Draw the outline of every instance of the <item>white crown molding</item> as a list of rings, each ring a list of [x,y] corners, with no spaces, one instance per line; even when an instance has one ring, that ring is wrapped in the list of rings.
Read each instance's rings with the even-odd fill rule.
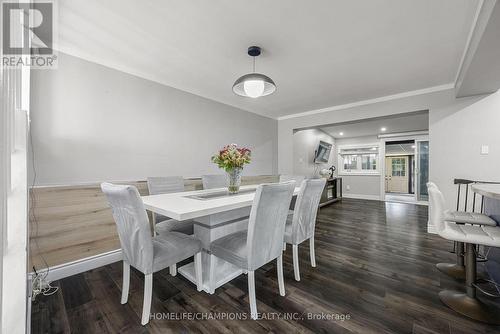
[[[466,73],[476,52],[492,13],[496,3],[496,0],[479,0],[467,40],[455,78],[455,89],[458,91],[464,79]]]
[[[345,109],[377,103],[400,99],[403,98],[415,96],[432,93],[453,89],[454,87],[454,83],[445,84],[422,89],[395,94],[371,99],[359,101],[351,103],[340,105],[319,109],[283,116],[277,118],[278,121],[301,117]]]
[[[479,16],[484,3],[484,0],[479,0],[470,30],[468,36],[465,47],[463,51],[459,66],[456,73],[454,82],[456,87],[458,81],[460,76],[463,71],[466,57],[470,50],[471,42],[473,38],[476,29]]]
[[[424,136],[429,134],[429,131],[427,130],[421,130],[419,131],[412,131],[396,133],[379,134],[377,137],[380,139],[385,138],[393,138],[398,137],[402,138],[407,137],[412,137],[414,139],[413,137],[417,136]]]

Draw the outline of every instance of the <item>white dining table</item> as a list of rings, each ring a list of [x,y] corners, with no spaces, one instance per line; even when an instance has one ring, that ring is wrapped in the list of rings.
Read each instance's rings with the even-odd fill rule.
[[[145,208],[155,213],[180,221],[194,220],[194,236],[200,240],[203,248],[202,259],[203,290],[210,293],[208,281],[210,264],[209,250],[211,242],[232,233],[248,229],[248,220],[256,189],[258,185],[241,186],[239,194],[229,194],[226,188],[182,192],[144,196],[142,198]],[[244,272],[235,265],[216,257],[215,274],[216,288],[228,282]],[[192,262],[178,268],[178,272],[186,278],[195,284],[194,263]],[[294,196],[298,194],[300,187],[295,187]]]

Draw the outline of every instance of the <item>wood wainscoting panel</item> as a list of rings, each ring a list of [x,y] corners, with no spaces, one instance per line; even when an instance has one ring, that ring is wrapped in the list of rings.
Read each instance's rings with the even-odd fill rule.
[[[107,201],[98,184],[89,185],[34,187],[31,191],[32,210],[30,210],[30,255],[29,272],[34,265],[37,270],[63,264],[119,249],[120,246],[115,224]],[[271,175],[267,176],[242,176],[242,185],[278,182],[278,177]],[[201,179],[185,179],[185,191],[202,189]],[[122,184],[131,184],[137,187],[141,195],[148,195],[147,185],[145,181],[137,181],[135,182],[116,182]]]

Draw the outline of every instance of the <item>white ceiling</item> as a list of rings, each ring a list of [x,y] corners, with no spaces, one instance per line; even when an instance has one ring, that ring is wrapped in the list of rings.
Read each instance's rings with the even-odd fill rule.
[[[386,129],[385,133],[397,133],[413,131],[428,130],[429,126],[428,112],[423,113],[418,113],[402,116],[381,118],[350,123],[322,127],[321,129],[335,138],[349,138],[356,137],[377,135],[382,133],[381,128],[385,127]],[[340,135],[341,131],[344,135]]]
[[[318,0],[314,1],[298,0],[256,0],[250,1],[216,0],[163,1],[159,0],[132,1],[114,0],[74,0],[59,2],[59,42],[61,51],[243,109],[274,118],[282,116],[451,83],[455,77],[479,0]],[[260,45],[264,50],[257,62],[257,70],[271,77],[277,83],[277,93],[257,100],[233,95],[231,88],[234,81],[251,70],[251,58],[245,54],[249,45]]]

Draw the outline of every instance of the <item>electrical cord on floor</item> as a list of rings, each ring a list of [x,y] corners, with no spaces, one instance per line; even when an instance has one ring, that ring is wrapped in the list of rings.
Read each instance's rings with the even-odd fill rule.
[[[31,127],[31,119],[28,131],[31,150],[31,160],[32,164],[33,178],[29,195],[30,200],[29,211],[31,222],[33,222],[34,230],[30,229],[30,233],[29,244],[30,248],[29,255],[30,260],[33,266],[33,270],[35,274],[32,278],[32,299],[35,300],[36,296],[41,294],[47,296],[54,294],[58,291],[58,287],[51,286],[51,282],[47,281],[47,278],[50,270],[47,262],[40,249],[38,241],[38,232],[39,224],[36,215],[34,211],[36,206],[36,196],[34,190],[37,174],[36,175],[35,157],[32,134]],[[42,260],[46,270],[43,274],[37,272],[36,268],[33,261],[33,256],[31,250],[31,240],[35,244],[38,255]]]
[[[32,281],[32,298],[33,302],[35,300],[37,296],[41,294],[45,296],[49,296],[54,294],[60,289],[57,287],[53,287],[49,282],[45,280],[45,277],[42,277],[43,275],[37,273],[35,267],[33,267],[33,269],[35,273],[35,275]]]

